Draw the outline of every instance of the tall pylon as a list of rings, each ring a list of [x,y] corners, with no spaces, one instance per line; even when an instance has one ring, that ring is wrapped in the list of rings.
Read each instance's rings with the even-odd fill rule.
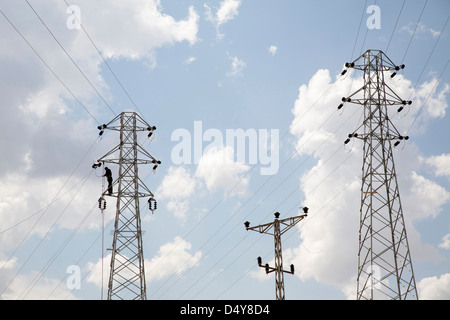
[[[261,225],[250,227],[250,222],[246,221],[244,224],[247,231],[249,230],[256,231],[263,234],[268,234],[274,236],[275,254],[275,267],[270,267],[269,264],[263,265],[261,256],[257,258],[258,266],[264,268],[267,274],[275,271],[275,278],[276,300],[285,300],[284,273],[294,274],[294,265],[291,263],[289,271],[283,269],[281,235],[283,234],[307,216],[308,208],[304,206],[303,210],[305,214],[294,217],[287,218],[279,220],[280,213],[275,211],[275,219],[273,222]]]
[[[112,252],[107,299],[112,300],[146,300],[146,291],[143,248],[139,199],[144,198],[149,198],[148,202],[151,211],[156,210],[156,203],[153,194],[138,176],[138,165],[152,164],[155,171],[160,162],[139,145],[137,133],[141,131],[149,131],[148,136],[152,135],[156,127],[150,125],[135,112],[122,112],[107,124],[99,126],[101,136],[105,130],[120,131],[120,143],[97,161],[96,167],[102,164],[114,164],[119,166],[118,175],[111,185],[109,190],[104,191],[99,200],[99,205],[108,196],[117,197],[113,241],[111,251]]]
[[[353,62],[345,64],[346,68],[353,68],[364,72],[364,85],[348,97],[342,97],[343,103],[348,102],[362,105],[364,109],[364,121],[354,132],[349,134],[346,144],[353,138],[361,139],[364,143],[363,152],[358,261],[357,286],[357,300],[388,299],[418,299],[413,267],[407,237],[392,149],[410,137],[401,135],[391,121],[391,115],[396,112],[401,112],[404,106],[412,102],[400,98],[388,85],[385,81],[385,77],[393,78],[404,65],[396,65],[380,50],[368,50]],[[362,129],[363,132],[355,132]],[[344,69],[343,74],[348,70]]]

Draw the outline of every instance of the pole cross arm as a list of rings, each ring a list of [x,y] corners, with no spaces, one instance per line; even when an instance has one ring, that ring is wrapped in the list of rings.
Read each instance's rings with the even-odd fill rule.
[[[272,272],[277,271],[278,271],[278,268],[269,266],[269,264],[262,265],[262,258],[260,257],[257,258],[258,264],[258,266],[265,269],[267,275],[268,274]],[[288,273],[293,275],[294,273],[294,266],[292,263],[290,266],[290,270],[280,270],[281,272]]]
[[[303,209],[304,213],[305,214],[294,217],[287,218],[279,220],[276,218],[283,227],[280,231],[280,235],[284,234],[284,233],[306,217],[307,217],[308,208],[306,207],[304,208]],[[244,224],[246,228],[247,232],[249,230],[256,231],[260,233],[265,234],[274,235],[273,229],[274,223],[274,222],[269,223],[252,227],[250,227],[250,222],[246,221]],[[275,215],[279,215],[278,211]]]

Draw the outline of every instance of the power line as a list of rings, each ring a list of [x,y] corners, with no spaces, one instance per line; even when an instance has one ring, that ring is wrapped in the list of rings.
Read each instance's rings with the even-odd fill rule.
[[[52,225],[47,231],[45,234],[39,241],[30,254],[19,269],[15,274],[14,276],[0,294],[0,296],[4,294],[4,292],[8,289],[19,274],[21,271],[27,264],[30,260],[32,256],[36,253],[37,249],[41,246],[43,242],[60,219],[63,216],[71,202],[72,202],[83,186],[91,174],[92,174],[93,170],[90,170],[88,175],[86,177],[81,185],[77,191],[73,196],[62,212],[60,213]],[[35,224],[33,227],[37,224],[35,222]]]
[[[323,211],[333,201],[351,185],[355,181],[352,181],[345,186],[339,190],[339,192],[327,201],[322,207],[317,209],[314,214],[309,217],[299,228],[300,230],[306,226],[313,218],[319,215],[319,213]],[[254,264],[248,270],[237,279],[233,282],[215,298],[219,299],[223,294],[229,290],[246,276],[250,272],[254,269]],[[232,265],[243,255],[247,253],[249,249],[251,249],[258,241],[263,236],[261,235],[259,239],[257,239],[246,249],[232,262],[220,273],[222,273],[228,269]],[[298,208],[302,201],[297,202],[291,209],[287,211],[288,214],[292,212],[293,210]],[[286,239],[287,240],[295,234],[291,233]],[[266,255],[267,258],[270,254],[270,251]],[[216,276],[214,280],[219,276]]]
[[[364,36],[363,42],[361,47],[360,54],[362,54],[362,51],[363,53],[365,43],[369,28],[367,28]],[[376,5],[377,1],[378,0],[375,0],[374,5]]]
[[[247,172],[218,202],[209,210],[207,214],[202,217],[187,234],[183,235],[185,239],[207,218],[238,186],[241,182],[249,176],[253,169],[257,167],[257,164],[254,164]],[[281,141],[285,138],[292,128],[296,126],[299,121],[315,106],[329,90],[333,87],[337,80],[329,85],[325,91],[314,101],[304,113],[303,115],[295,119],[293,123],[291,124],[290,129],[286,130],[277,143],[279,145]],[[263,184],[246,202],[246,203],[250,201],[262,187],[268,183],[274,176],[270,176]],[[162,258],[154,268],[155,268],[161,263],[176,249],[177,245],[172,248],[172,249],[167,255]],[[299,149],[292,153],[288,160],[285,161],[280,168],[280,169],[296,154]],[[331,118],[331,116],[324,121],[321,126]],[[152,293],[153,294],[161,288],[165,283]],[[173,275],[166,281],[167,283]],[[221,228],[220,228],[215,232],[217,233]],[[207,243],[205,242],[202,247]],[[308,140],[312,138],[311,136]]]
[[[405,4],[406,0],[403,0],[403,2],[399,13],[392,32],[386,48],[385,51],[386,52],[387,52],[389,47],[394,34],[402,12]]]
[[[350,153],[348,157],[347,157],[312,189],[309,192],[305,193],[305,198],[311,194],[315,190],[323,183],[344,164],[348,159],[354,155],[354,153]],[[300,188],[300,186],[297,186],[283,199],[276,205],[274,210],[278,208],[297,192]],[[308,175],[308,177],[302,182],[306,182],[309,179],[327,162],[332,158],[330,156],[325,162],[321,163],[321,165]],[[244,239],[248,236],[246,235],[241,239],[237,241],[234,247],[223,256],[219,261],[223,260],[226,256],[240,244],[244,242]],[[298,208],[304,200],[297,202],[289,211],[288,209],[287,213],[293,212],[294,208]],[[262,201],[247,215],[241,219],[247,219],[250,213],[257,209],[263,202]],[[337,153],[343,147],[339,147],[333,154],[333,155]],[[224,242],[225,237],[218,241],[218,244]],[[269,214],[260,220],[262,221],[268,218]],[[241,220],[234,228],[241,224]],[[198,279],[195,283],[196,284],[202,279]],[[201,278],[205,277],[207,273],[205,273]],[[268,195],[263,200],[263,201],[267,199]],[[279,189],[280,185],[279,186],[274,189]],[[208,252],[212,251],[213,247]]]
[[[404,54],[402,60],[401,58],[401,63],[404,63],[405,58],[408,51],[410,47],[411,43],[413,39],[418,26],[421,18],[426,6],[427,6],[428,0],[426,0],[419,16],[413,32],[410,39]]]
[[[408,134],[415,123],[419,117],[428,100],[431,96],[435,90],[447,67],[450,61],[450,59],[448,59],[439,77],[433,87],[430,91],[427,97],[420,108],[413,120],[413,121],[407,131],[406,130],[407,134]]]
[[[52,256],[41,269],[41,270],[34,278],[28,286],[22,292],[19,296],[19,299],[25,299],[27,296],[36,285],[50,267],[77,233],[86,220],[90,217],[96,206],[93,206],[82,219],[77,226],[69,235]]]
[[[365,0],[365,1],[361,15],[360,21],[358,29],[355,40],[352,52],[350,59],[350,61],[353,61],[353,57],[359,35],[362,23],[366,9],[367,4],[367,0]]]
[[[29,230],[25,236],[12,252],[7,260],[0,269],[0,272],[12,258],[17,251],[22,245],[31,233],[42,218],[46,212],[49,207],[58,199],[59,199],[59,195],[75,173],[78,168],[86,157],[92,148],[98,140],[97,137],[93,144],[89,147],[87,152],[83,156],[73,170],[70,175],[58,191],[50,203],[44,208],[43,208],[31,216],[23,220],[9,228],[2,231],[2,233],[12,229],[13,228],[34,216],[42,211],[44,211],[41,214]]]
[[[100,122],[91,114],[87,108],[74,94],[62,80],[53,70],[41,56],[34,48],[31,44],[16,27],[0,8],[0,12],[8,22],[33,51],[41,61],[47,68],[63,86],[70,94],[83,108],[94,120],[100,126]]]
[[[258,193],[274,176],[270,176],[252,195],[249,199],[238,208],[229,219],[212,234],[207,241],[206,240],[199,249],[201,249],[210,242],[210,241],[218,232],[222,230],[225,225]],[[317,103],[328,91],[335,83],[330,85],[312,105],[308,108],[304,114],[296,119],[291,126],[291,128],[297,124]],[[294,157],[298,152],[309,140],[313,138],[315,134],[311,134],[302,145],[297,148],[285,162],[281,165],[280,170],[286,165],[288,161]],[[288,178],[292,176],[293,172],[295,171],[305,163],[307,159],[306,159],[296,167],[274,190],[279,189],[280,185],[284,183]],[[333,111],[327,119],[323,121],[319,128],[322,128],[324,124],[330,120],[332,116],[337,113]],[[159,288],[155,290],[152,294],[154,294],[162,288],[174,275],[174,274],[166,280]],[[334,132],[340,129],[353,115],[346,119]],[[316,151],[327,141],[332,137],[330,135],[326,140],[321,143],[316,149]],[[168,256],[176,248],[172,248],[172,251],[167,254],[163,259],[159,261],[158,265]],[[220,239],[216,245],[211,248],[208,252],[210,252],[214,247],[223,242],[224,239]],[[189,259],[178,267],[177,271],[181,269],[185,264],[189,262]],[[334,155],[340,150],[341,146],[332,154]],[[203,220],[203,219],[197,223],[197,224],[194,228],[198,226]],[[266,199],[272,193],[270,193],[263,199]],[[288,131],[282,136],[284,137],[287,135]],[[257,208],[254,208],[250,213],[254,211]],[[186,272],[188,272],[193,268],[191,268]],[[294,191],[295,191],[299,188],[297,187]],[[201,259],[205,258],[203,255]],[[332,156],[326,161],[327,162]],[[153,266],[155,268],[158,266]],[[293,194],[292,192],[290,196]],[[212,212],[210,211],[208,214]]]
[[[238,212],[242,210],[245,205],[250,202],[250,200],[275,176],[270,176],[244,203],[240,205],[238,209],[215,231],[203,244],[199,249],[200,250],[211,241],[212,238],[217,235],[232,218],[235,217]],[[308,156],[293,170],[287,175],[283,181],[276,186],[273,190],[278,190],[282,184],[292,177],[294,172],[298,170],[306,161],[310,156]],[[287,163],[309,140],[313,138],[314,134],[311,134],[302,145],[297,148],[285,162],[281,165],[280,169],[282,169]],[[154,294],[166,284],[173,276],[172,275],[157,289],[152,293]],[[331,119],[332,116],[336,114],[334,111],[321,125],[319,129],[327,122]],[[317,145],[316,151],[332,137],[330,135],[326,140],[322,141],[322,142],[318,147]],[[208,253],[212,251],[218,244],[223,243],[224,238],[220,239],[216,245],[211,248]],[[325,162],[325,163],[342,148],[340,145],[335,152]],[[190,261],[188,260],[182,264],[178,267],[177,271],[182,269],[181,268]],[[335,131],[339,130],[347,120],[353,117],[351,116],[338,127]],[[271,191],[265,197],[263,201],[267,199],[271,195],[273,191]],[[251,210],[249,214],[253,212],[263,202],[259,202],[258,206],[252,210]],[[174,249],[165,256],[167,257]],[[201,259],[207,255],[206,253]],[[297,187],[294,191],[295,191],[299,188]],[[192,268],[187,271],[189,272]],[[293,194],[291,192],[290,196]],[[159,263],[163,262],[161,260]],[[246,216],[244,219],[248,217]],[[153,267],[156,268],[157,266]]]
[[[29,6],[47,30],[65,53],[69,59],[70,59],[77,69],[83,76],[85,79],[101,99],[114,115],[116,115],[116,114],[108,103],[92,83],[74,60],[54,34],[36,11],[27,0],[25,0]]]
[[[224,224],[211,236],[203,244],[199,249],[202,249],[205,245],[209,243],[212,238],[239,212],[248,201],[246,203],[242,204]],[[320,166],[316,168],[313,172],[308,175],[304,182],[308,180],[340,150],[342,150],[342,146],[339,146],[325,161],[321,162]],[[348,160],[354,153],[352,153],[346,158],[315,187],[310,191],[313,191],[325,181],[332,174],[337,171],[338,168],[342,166],[344,162]],[[281,183],[276,186],[273,190],[279,190],[282,184],[287,181],[288,178],[292,177],[294,172],[305,163],[306,159],[291,172],[287,176]],[[296,186],[284,199],[280,201],[278,205],[274,208],[277,208],[284,203],[300,189],[300,186]],[[273,194],[273,191],[271,191],[261,200],[255,208],[254,208],[244,217],[241,219],[247,219],[251,213],[255,211],[267,198]],[[211,247],[205,255],[203,255],[200,261],[210,253],[214,249],[220,244],[225,242],[226,235],[218,241],[215,245]],[[173,275],[163,283],[154,293],[156,292],[168,282]],[[190,258],[178,267],[177,271],[181,269],[185,264],[189,262]],[[320,148],[331,136],[321,143],[316,150]],[[197,284],[206,274],[205,272],[196,282]],[[241,221],[232,228],[232,230],[235,229],[241,224]],[[234,248],[240,243],[242,243],[243,239],[238,240]],[[231,251],[231,249],[227,254],[222,256],[221,260],[225,258]],[[173,284],[164,291],[166,292],[171,288],[174,284]],[[186,276],[187,273],[192,270],[192,266],[184,275]],[[348,121],[352,116],[345,120]],[[341,126],[335,130],[339,130],[342,125]],[[186,293],[187,289],[186,291],[182,294]]]
[[[409,97],[410,100],[412,96],[425,70],[425,69],[429,62],[431,57],[433,54],[435,49],[448,22],[450,17],[450,15],[448,15],[446,20],[444,24],[439,33],[439,35],[434,44],[432,50],[431,50],[425,63],[415,84],[413,90],[410,95],[410,99]]]
[[[126,95],[133,105],[141,115],[143,117],[142,113],[124,86],[110,66],[106,59],[105,59],[103,55],[94,42],[92,38],[89,34],[85,28],[81,23],[81,22],[75,14],[73,14],[74,18],[76,19],[82,30],[83,30],[87,37],[90,41],[107,67],[115,79]],[[70,5],[68,4],[66,0],[64,0],[64,1],[69,9],[70,9]]]

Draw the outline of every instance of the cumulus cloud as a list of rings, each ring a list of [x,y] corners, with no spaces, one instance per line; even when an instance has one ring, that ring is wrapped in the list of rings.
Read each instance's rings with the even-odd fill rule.
[[[159,200],[167,200],[166,208],[176,216],[180,218],[186,218],[187,214],[191,208],[191,202],[196,193],[210,192],[210,193],[222,190],[232,190],[228,193],[232,196],[240,196],[246,194],[249,182],[249,178],[244,175],[250,168],[246,165],[234,160],[234,150],[229,146],[211,146],[206,149],[200,159],[194,173],[184,167],[170,167],[168,172],[161,183],[156,192]]]
[[[312,156],[315,160],[315,165],[301,176],[299,184],[304,196],[304,204],[310,208],[310,214],[299,227],[302,244],[293,250],[297,274],[302,280],[312,278],[319,282],[335,286],[350,298],[356,297],[356,277],[359,218],[362,153],[362,142],[356,139],[347,145],[343,143],[349,133],[354,132],[360,124],[361,109],[355,105],[347,103],[341,112],[336,111],[342,97],[347,96],[363,85],[363,79],[351,72],[344,77],[337,77],[333,82],[328,70],[318,70],[306,84],[300,86],[299,94],[292,111],[294,116],[290,129],[291,133],[296,137],[295,146],[299,156]],[[418,173],[422,168],[421,153],[411,140],[400,148],[393,149],[410,248],[414,258],[429,259],[439,259],[437,249],[422,243],[419,233],[415,229],[411,220],[437,216],[450,199],[450,193],[438,184]],[[428,83],[422,83],[414,93],[413,104],[409,113],[402,118],[397,116],[393,110],[391,118],[398,127],[400,132],[405,132],[418,112],[421,102],[425,102],[430,93],[431,87]],[[391,79],[388,85],[402,97],[409,97],[413,92],[411,82],[403,77]],[[428,102],[438,100],[444,113],[447,107],[445,100],[447,90],[445,85],[441,91],[433,91]],[[426,120],[421,120],[423,125],[442,114],[426,103],[424,110]],[[330,265],[334,271],[330,273]]]
[[[161,246],[157,253],[150,261],[146,263],[146,278],[148,282],[155,280],[161,279],[170,275],[175,274],[180,275],[184,270],[192,268],[198,264],[202,256],[201,250],[194,253],[188,252],[192,249],[192,245],[177,235],[174,240]]]
[[[245,69],[246,65],[246,63],[242,60],[240,59],[236,56],[229,56],[229,57],[231,61],[230,71],[227,74],[228,77],[242,77],[243,75],[243,70]]]
[[[193,63],[197,60],[197,58],[193,56],[192,56],[188,58],[183,62],[187,65],[189,65]]]
[[[442,239],[442,241],[439,245],[439,248],[446,249],[450,249],[450,233],[446,234]]]
[[[177,235],[173,240],[162,245],[159,249],[155,256],[150,259],[144,259],[145,267],[145,277],[147,283],[164,278],[173,274],[181,274],[184,270],[197,266],[202,256],[201,251],[191,253],[192,245]],[[86,278],[86,282],[95,284],[96,286],[101,287],[102,281],[102,266],[101,259],[93,263],[91,262],[86,265],[86,270],[88,270],[89,274]],[[103,287],[107,289],[110,269],[109,263],[111,260],[111,254],[104,257],[103,270]],[[126,259],[118,254],[117,259]]]
[[[214,147],[209,148],[207,152],[205,152],[198,165],[195,175],[203,180],[210,191],[216,190],[220,188],[227,190],[233,189],[233,194],[241,194],[245,193],[249,182],[248,178],[244,177],[242,175],[250,169],[247,165],[234,161],[234,150],[229,146],[225,146],[220,148]]]
[[[41,237],[49,232],[62,228],[72,230],[78,226],[87,213],[86,204],[92,201],[92,195],[101,194],[100,179],[85,179],[86,170],[100,154],[93,154],[91,149],[98,135],[96,119],[113,117],[106,104],[112,105],[113,97],[108,86],[101,75],[103,60],[82,30],[66,28],[66,20],[70,18],[65,2],[52,0],[45,3],[35,2],[31,4],[83,72],[86,79],[77,69],[25,2],[19,4],[8,2],[1,6],[3,11],[46,63],[47,67],[5,19],[1,19],[0,35],[9,45],[0,47],[0,63],[2,70],[0,77],[0,90],[4,113],[0,120],[1,134],[8,137],[0,145],[0,190],[4,195],[0,201],[0,232],[15,225],[14,232],[1,232],[0,252],[13,248],[26,237],[36,235]],[[81,22],[105,59],[140,59],[152,67],[156,66],[156,50],[163,46],[169,46],[184,42],[193,45],[197,42],[199,16],[192,6],[187,10],[185,19],[178,20],[164,12],[158,0],[133,0],[126,3],[112,0],[105,1],[94,9],[91,1],[77,1],[81,14]],[[81,229],[99,226],[101,222],[97,217],[87,219]],[[102,143],[113,145],[109,137],[103,137]],[[90,111],[89,115],[80,104]],[[33,227],[38,218],[40,223]],[[52,72],[61,79],[61,83]],[[98,96],[92,87],[98,90]],[[78,192],[80,186],[84,187]]]
[[[109,1],[95,10],[89,9],[92,4],[88,1],[81,1],[78,5],[82,15],[82,24],[96,42],[96,44],[107,58],[116,58],[137,59],[148,58],[154,64],[154,50],[163,46],[185,41],[192,45],[197,42],[198,24],[199,17],[193,6],[189,7],[186,19],[177,21],[171,16],[164,13],[159,1],[153,0],[149,1],[133,0],[125,3],[118,1]],[[80,32],[75,45],[81,49],[86,47],[84,34]]]
[[[450,154],[443,154],[436,156],[432,156],[425,159],[425,162],[432,167],[436,176],[446,176],[450,177]]]
[[[61,286],[60,284],[61,280],[46,277],[37,271],[33,271],[27,274],[16,274],[17,262],[17,258],[3,260],[0,253],[0,291],[2,299],[9,300],[27,299],[28,300],[41,300],[46,298],[51,299],[75,299],[75,297],[65,285]],[[41,279],[41,281],[33,282],[37,279]]]
[[[276,46],[272,45],[271,45],[268,50],[268,51],[272,56],[276,56],[275,55],[277,52],[278,48]]]
[[[217,38],[220,39],[225,35],[219,32],[219,27],[223,25],[229,21],[234,19],[239,13],[238,11],[242,1],[240,0],[223,0],[220,4],[219,8],[217,9],[215,14],[213,13],[211,8],[205,3],[204,6],[206,13],[206,20],[209,21],[215,25],[217,34]]]
[[[422,279],[417,285],[419,293],[419,298],[422,300],[450,300],[450,273],[447,273],[440,276],[441,277],[435,277],[437,276]]]
[[[175,214],[175,216],[184,218],[190,207],[190,199],[196,188],[197,180],[190,173],[188,170],[182,167],[171,167],[156,192],[160,200],[168,199],[167,209]]]
[[[399,30],[401,31],[405,31],[411,35],[415,34],[416,37],[420,37],[422,35],[426,34],[430,34],[433,36],[431,37],[436,37],[440,35],[440,31],[435,30],[427,26],[421,22],[420,21],[417,25],[413,23],[410,23],[404,26]]]

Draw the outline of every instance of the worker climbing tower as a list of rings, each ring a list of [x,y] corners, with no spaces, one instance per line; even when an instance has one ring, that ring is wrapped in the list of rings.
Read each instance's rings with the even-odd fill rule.
[[[408,243],[392,148],[407,140],[409,136],[402,136],[391,121],[390,115],[396,112],[401,112],[405,105],[410,105],[411,101],[402,100],[385,82],[385,77],[393,78],[404,65],[397,66],[380,50],[368,50],[354,61],[346,64],[346,68],[352,68],[363,71],[364,85],[348,97],[343,97],[339,109],[347,102],[363,105],[364,121],[355,132],[349,134],[346,144],[353,138],[361,139],[364,143],[363,154],[359,238],[357,286],[357,299],[418,299],[410,251]],[[343,74],[348,70],[344,69]]]
[[[96,162],[95,166],[110,164],[118,165],[118,175],[111,185],[111,195],[106,189],[98,201],[102,210],[106,204],[105,197],[109,196],[117,198],[113,240],[111,251],[112,252],[107,300],[119,299],[124,300],[146,300],[146,292],[143,249],[139,200],[147,197],[151,212],[156,209],[156,202],[152,193],[138,176],[138,165],[151,164],[154,171],[161,162],[157,160],[139,145],[137,132],[148,131],[149,138],[156,128],[148,124],[136,112],[123,112],[117,116],[110,122],[98,127],[101,136],[106,129],[120,132],[120,143]]]

